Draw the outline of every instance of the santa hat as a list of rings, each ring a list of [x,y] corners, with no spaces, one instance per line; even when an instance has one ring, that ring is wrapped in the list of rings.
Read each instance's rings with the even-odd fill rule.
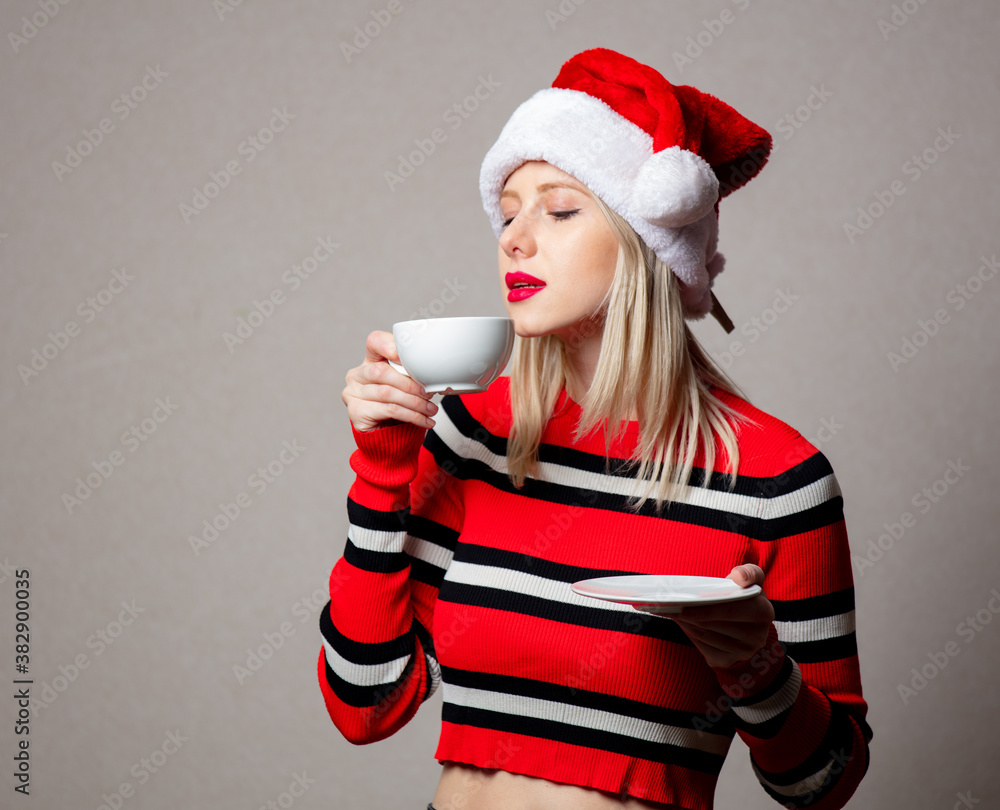
[[[729,332],[733,328],[711,291],[714,278],[723,268],[724,258],[717,252],[718,200],[752,179],[766,163],[771,147],[771,136],[720,100],[690,86],[674,86],[657,71],[611,49],[594,48],[575,55],[563,65],[551,88],[540,90],[516,109],[482,162],[480,180],[482,202],[498,239],[504,227],[499,196],[510,173],[527,160],[544,160],[575,177],[624,218],[679,279],[686,317],[698,319],[711,312]]]

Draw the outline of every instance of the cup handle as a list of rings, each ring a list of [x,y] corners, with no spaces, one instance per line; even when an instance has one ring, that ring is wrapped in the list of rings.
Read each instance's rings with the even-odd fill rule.
[[[386,358],[390,366],[397,371],[405,376],[413,378],[408,373],[403,366],[390,360]]]

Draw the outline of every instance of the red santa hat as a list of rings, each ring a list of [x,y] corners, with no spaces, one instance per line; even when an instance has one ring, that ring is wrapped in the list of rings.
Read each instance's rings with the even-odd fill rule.
[[[718,201],[753,178],[766,163],[771,147],[771,135],[716,98],[689,86],[674,86],[657,71],[611,49],[595,48],[576,54],[563,65],[551,88],[540,90],[516,109],[482,162],[480,177],[481,200],[498,239],[504,227],[499,198],[508,175],[527,160],[544,160],[577,178],[627,221],[652,250],[679,277],[686,317],[698,319],[712,312],[729,332],[733,327],[710,291],[715,277],[722,270],[724,259],[717,249]]]

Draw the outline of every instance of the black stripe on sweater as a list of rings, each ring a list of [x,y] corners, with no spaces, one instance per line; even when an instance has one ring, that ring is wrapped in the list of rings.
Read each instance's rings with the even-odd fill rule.
[[[421,582],[435,588],[440,588],[446,570],[438,566],[416,558],[410,558],[410,579]]]
[[[411,535],[434,543],[450,551],[454,551],[460,533],[445,525],[420,515],[410,514],[407,519],[406,530]]]
[[[442,666],[442,679],[450,685],[541,700],[612,713],[645,721],[694,730],[705,730],[709,723],[708,715],[660,707],[644,702],[556,683],[523,677],[466,670]],[[730,722],[720,722],[711,732],[732,738],[735,732],[730,714]]]
[[[467,543],[459,546],[456,551],[454,561],[519,571],[563,583],[571,583],[592,578],[642,573],[617,569],[599,569],[563,564],[525,553]]]
[[[762,541],[821,528],[842,519],[842,498],[838,496],[818,506],[797,514],[768,520],[692,504],[673,502],[658,514],[654,500],[647,501],[638,513],[650,517],[659,517],[721,531],[735,532]],[[459,479],[481,481],[501,491],[547,502],[589,507],[635,515],[627,495],[601,492],[529,478],[521,489],[516,489],[508,476],[478,460],[459,456],[435,434],[429,433],[425,443],[440,465],[448,465]],[[819,453],[787,472],[773,478],[739,476],[734,493],[756,497],[776,497],[812,482],[810,476],[824,477],[829,471],[829,462]],[[540,459],[564,466],[568,469],[625,476],[625,470],[606,472],[604,457],[554,445],[542,444],[539,449]],[[492,452],[502,455],[506,453],[506,439],[494,436],[469,415],[461,403],[451,405],[448,414],[465,437],[482,442]],[[710,489],[721,492],[727,489],[726,478],[715,474]],[[704,479],[704,470],[700,468],[690,484],[695,485]],[[627,465],[629,460],[613,459],[612,465]]]
[[[375,551],[358,547],[348,538],[343,556],[347,562],[359,569],[376,573],[392,573],[404,570],[409,564],[409,557],[403,552],[391,552]]]
[[[752,479],[758,483],[759,489],[753,494],[759,497],[774,498],[789,494],[825,478],[833,473],[832,467],[827,457],[821,452],[817,452],[798,464],[777,475]]]
[[[710,753],[664,743],[657,743],[612,733],[549,720],[510,715],[498,712],[454,705],[446,702],[442,708],[442,720],[446,722],[538,737],[543,739],[635,757],[655,762],[676,765],[715,776],[720,772],[724,757]]]
[[[823,595],[797,600],[770,600],[775,612],[774,620],[784,622],[805,621],[848,613],[855,609],[855,589],[851,587],[842,590]]]
[[[770,542],[775,540],[800,534],[830,526],[843,520],[843,497],[838,495],[808,509],[788,515],[777,517],[762,521],[764,529],[764,535],[759,539],[765,542]]]
[[[405,527],[409,511],[408,507],[393,511],[383,511],[370,508],[348,497],[347,502],[348,519],[350,523],[361,528],[376,531],[393,533],[402,531]]]
[[[671,502],[669,508],[657,515],[653,501],[647,501],[637,514],[649,517],[658,517],[723,532],[733,532],[761,541],[769,541],[786,534],[792,534],[821,528],[842,519],[841,498],[835,498],[819,506],[794,515],[770,520],[690,503]],[[579,508],[586,507],[632,515],[637,513],[629,505],[629,499],[626,495],[603,492],[528,478],[521,489],[516,489],[507,477],[478,460],[468,460],[460,474],[468,480],[478,480],[498,490],[514,495],[522,495],[527,498]]]
[[[329,662],[325,662],[325,669],[327,681],[334,694],[343,702],[351,706],[361,708],[368,708],[377,706],[384,701],[393,699],[393,693],[404,686],[405,682],[414,675],[414,664],[415,660],[412,656],[407,662],[401,675],[397,680],[391,683],[374,686],[361,686],[345,681],[330,667]]]
[[[372,665],[383,664],[411,654],[413,650],[413,626],[407,631],[393,639],[381,642],[367,643],[354,640],[342,634],[334,624],[330,616],[330,601],[320,612],[319,623],[322,636],[340,656],[353,663],[361,665]]]
[[[466,480],[478,480],[506,493],[524,496],[531,499],[578,507],[589,507],[607,511],[663,518],[716,530],[744,534],[753,537],[764,537],[764,532],[759,519],[688,503],[672,502],[658,514],[654,501],[649,500],[637,511],[631,507],[629,496],[527,478],[522,489],[516,489],[507,476],[494,470],[479,460],[468,459],[458,474]]]
[[[852,632],[845,635],[835,637],[804,642],[782,642],[783,647],[788,655],[799,663],[817,663],[838,660],[854,656],[858,653],[856,633]]]
[[[459,396],[446,396],[441,399],[440,406],[459,431],[467,438],[481,443],[491,452],[499,456],[506,456],[507,452],[508,440],[504,437],[495,435],[472,416]]]
[[[637,611],[627,612],[612,611],[599,608],[587,608],[497,588],[469,585],[455,582],[445,579],[441,585],[438,598],[442,601],[533,616],[561,623],[612,631],[628,633],[664,640],[686,646],[694,646],[681,629],[672,620]]]
[[[753,476],[739,475],[733,490],[734,494],[768,498],[780,497],[824,478],[834,472],[828,460],[821,452],[817,452],[795,466],[775,476]],[[548,443],[540,443],[539,448],[539,460],[575,469],[600,474],[633,479],[639,465],[634,459],[613,458]],[[493,454],[506,457],[508,440],[492,433],[474,418],[458,397],[444,397],[442,407],[458,430],[468,439],[481,443]],[[707,489],[720,492],[729,490],[729,475],[713,470]],[[692,467],[689,485],[701,488],[707,474],[705,467]],[[452,456],[453,463],[458,467],[464,459]]]

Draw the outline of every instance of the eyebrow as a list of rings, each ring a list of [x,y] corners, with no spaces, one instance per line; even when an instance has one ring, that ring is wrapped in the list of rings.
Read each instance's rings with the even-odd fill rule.
[[[564,182],[549,182],[538,185],[535,190],[541,193],[556,188],[566,188],[584,193],[587,191],[582,187]],[[519,194],[512,190],[504,190],[500,195],[500,199],[507,197],[515,197],[519,198]]]

